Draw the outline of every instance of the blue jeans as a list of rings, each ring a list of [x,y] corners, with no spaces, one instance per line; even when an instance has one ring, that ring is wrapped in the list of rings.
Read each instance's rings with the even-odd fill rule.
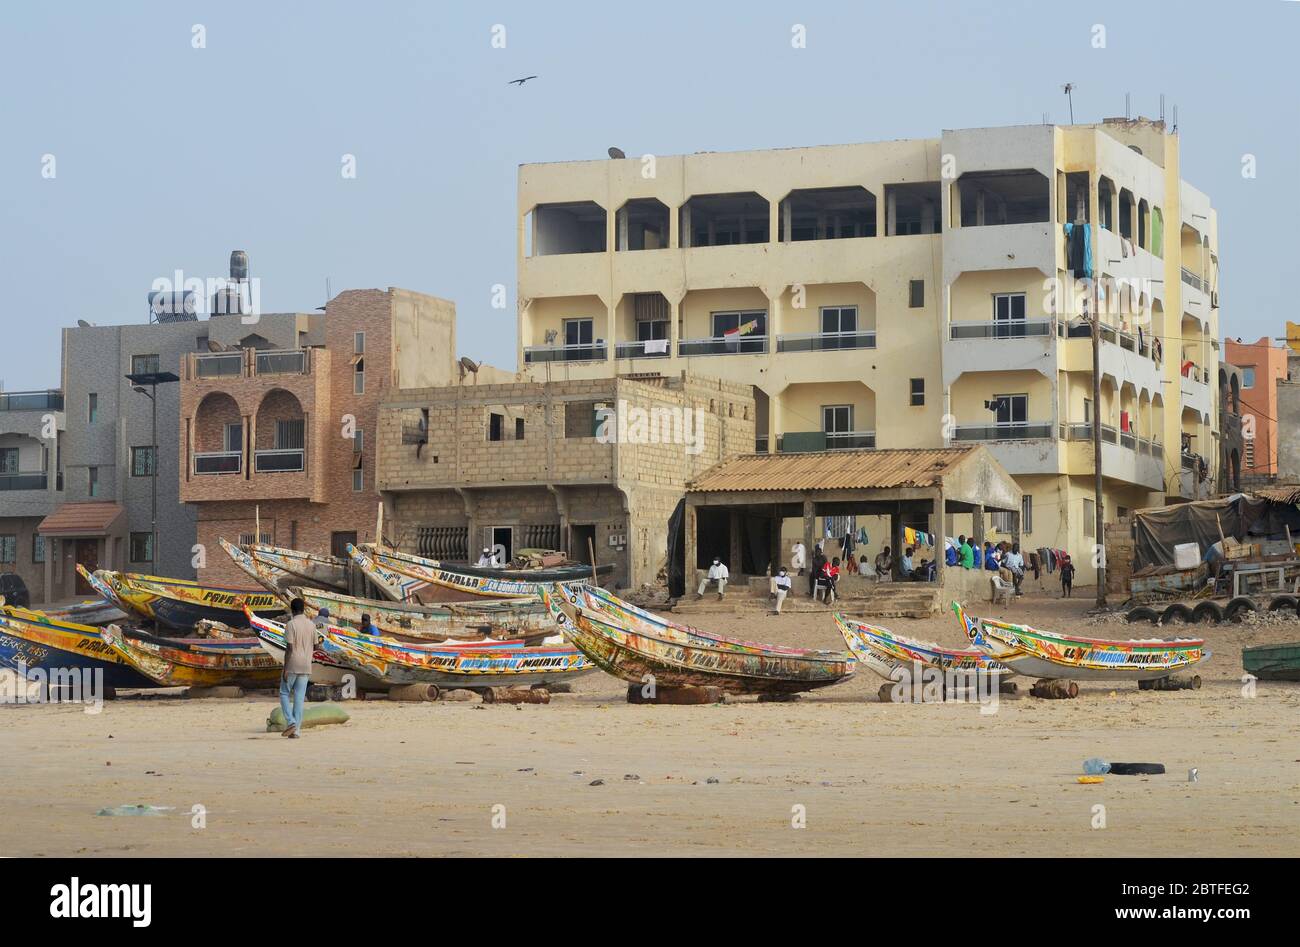
[[[283,673],[280,688],[280,706],[285,719],[286,730],[290,725],[301,727],[304,700],[311,674],[303,674]],[[292,708],[289,702],[292,693]]]

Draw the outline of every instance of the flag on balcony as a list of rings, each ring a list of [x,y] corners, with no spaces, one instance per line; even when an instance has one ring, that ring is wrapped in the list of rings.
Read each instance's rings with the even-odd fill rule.
[[[734,339],[752,332],[757,328],[758,320],[751,320],[747,322],[724,332],[724,338]]]

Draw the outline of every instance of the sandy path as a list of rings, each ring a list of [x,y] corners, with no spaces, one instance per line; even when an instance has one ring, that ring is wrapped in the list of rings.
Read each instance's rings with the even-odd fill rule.
[[[283,855],[305,854],[532,855],[1039,854],[1300,855],[1300,685],[1260,683],[1254,699],[1241,695],[1241,643],[1300,640],[1300,621],[1278,626],[1226,626],[1207,635],[1216,653],[1201,691],[1140,692],[1133,686],[1087,685],[1076,702],[1004,697],[994,715],[969,704],[893,705],[871,702],[881,681],[870,673],[792,704],[652,707],[626,705],[621,683],[597,673],[545,706],[351,702],[349,724],[311,730],[298,742],[263,732],[268,699],[190,701],[157,697],[111,701],[98,716],[67,705],[0,707],[0,748],[8,772],[0,804],[0,855]],[[705,627],[779,641],[835,646],[834,629],[791,615],[764,619],[712,618]],[[1110,777],[1100,787],[1076,784],[1081,762],[1087,756],[1164,762],[1165,777]],[[1036,599],[996,611],[1049,627],[1080,629],[1087,594],[1071,603]],[[954,620],[889,622],[899,632],[960,642]],[[98,808],[129,803],[175,806],[176,812],[161,818],[98,818]],[[1090,627],[1097,637],[1130,637],[1123,624]],[[206,808],[206,828],[191,828],[190,808]],[[805,807],[807,828],[791,828],[794,806]],[[1095,804],[1105,805],[1106,828],[1093,829]],[[505,805],[505,828],[492,828],[494,805]],[[1199,767],[1199,782],[1186,782],[1190,767]]]

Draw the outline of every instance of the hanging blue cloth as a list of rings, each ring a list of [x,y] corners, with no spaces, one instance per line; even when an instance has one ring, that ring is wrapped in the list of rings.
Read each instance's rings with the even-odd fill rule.
[[[1065,223],[1064,232],[1068,242],[1068,260],[1067,264],[1076,277],[1091,279],[1093,275],[1093,262],[1090,232],[1090,224],[1083,224]]]

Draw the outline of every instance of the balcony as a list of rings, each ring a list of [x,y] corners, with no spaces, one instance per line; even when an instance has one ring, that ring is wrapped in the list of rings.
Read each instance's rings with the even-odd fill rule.
[[[193,377],[202,378],[237,377],[244,374],[244,357],[242,352],[202,355],[195,355],[193,361]]]
[[[223,378],[311,374],[316,367],[315,362],[328,354],[324,351],[316,349],[255,350],[245,349],[240,351],[190,355],[186,379],[219,379]],[[320,368],[328,369],[327,360]]]
[[[1163,484],[1163,447],[1158,443],[1104,424],[1101,428],[1103,473],[1107,478],[1140,485],[1152,490],[1161,489]],[[1091,464],[1093,428],[1091,422],[1061,424],[1060,437],[1079,446],[1073,456],[1073,462],[1086,469]]]
[[[62,391],[56,390],[16,392],[0,392],[0,411],[64,411],[64,397]]]
[[[664,338],[660,340],[620,342],[616,343],[616,359],[657,358],[666,358],[670,356],[670,342]],[[654,351],[647,351],[647,346],[651,347]]]
[[[195,475],[205,475],[238,474],[242,472],[242,452],[234,451],[217,452],[195,453],[193,457],[193,471]]]
[[[552,345],[530,346],[524,348],[524,363],[561,362],[584,362],[605,361],[607,357],[607,347],[602,340],[592,344]]]
[[[1182,282],[1201,292],[1208,292],[1208,288],[1207,281],[1189,269],[1183,267],[1180,274]]]
[[[303,374],[307,372],[307,363],[306,352],[302,350],[287,351],[257,352],[255,359],[255,370],[257,375],[296,374]]]
[[[876,349],[876,333],[873,329],[863,331],[829,332],[805,334],[784,334],[777,336],[777,352],[793,352],[826,351],[852,349]]]
[[[300,472],[305,469],[305,450],[300,449],[272,449],[258,450],[254,452],[254,472],[259,473],[273,473]]]
[[[821,452],[839,450],[851,450],[874,449],[876,445],[875,431],[835,432],[807,431],[809,432],[787,432],[777,437],[777,452]],[[766,438],[764,438],[764,451],[766,447]]]
[[[1049,421],[1042,422],[1002,423],[987,425],[959,425],[955,427],[952,435],[954,441],[993,441],[1050,439],[1053,435],[1053,424]]]
[[[678,341],[678,357],[744,354],[765,354],[768,350],[768,340],[766,336],[740,337],[734,340],[725,338],[712,338],[685,340]]]
[[[0,474],[0,491],[43,491],[48,489],[48,477],[46,473],[28,473]]]
[[[973,322],[950,322],[950,337],[951,341],[983,340],[990,339],[997,340],[1051,337],[1054,320],[1051,316],[1011,321],[1000,321],[984,320]]]

